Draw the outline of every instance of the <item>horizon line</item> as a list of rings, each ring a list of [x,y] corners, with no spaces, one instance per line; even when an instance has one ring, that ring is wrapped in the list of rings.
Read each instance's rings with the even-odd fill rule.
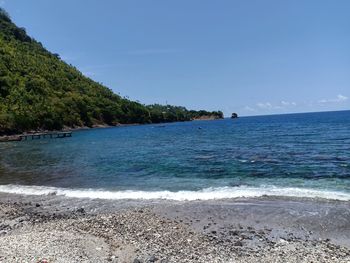
[[[265,114],[257,115],[247,115],[237,116],[240,118],[259,117],[270,116],[287,115],[307,114],[318,113],[326,113],[337,112],[341,112],[350,111],[350,109],[345,109],[347,110],[331,110],[319,111],[301,112],[282,113],[280,113]],[[224,117],[225,119],[231,117]]]

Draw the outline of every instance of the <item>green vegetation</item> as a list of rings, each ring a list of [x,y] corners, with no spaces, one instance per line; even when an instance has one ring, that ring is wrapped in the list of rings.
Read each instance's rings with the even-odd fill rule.
[[[115,125],[120,124],[143,123],[154,123],[180,121],[186,121],[205,116],[223,117],[222,112],[190,111],[183,107],[155,105],[148,106],[120,97],[104,86],[86,77],[74,67],[61,60],[58,54],[53,54],[48,51],[38,42],[27,35],[24,28],[18,28],[11,20],[6,11],[0,8],[0,135],[18,133],[31,130],[59,130],[66,127],[76,127],[87,126],[91,127],[101,124]]]

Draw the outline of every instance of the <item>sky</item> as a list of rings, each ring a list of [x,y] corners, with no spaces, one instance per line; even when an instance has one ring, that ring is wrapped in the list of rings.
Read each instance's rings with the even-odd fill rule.
[[[121,95],[145,104],[159,103],[185,106],[191,109],[222,110],[227,117],[234,111],[242,116],[337,110],[350,109],[350,0],[197,0],[67,0],[0,0],[0,6],[9,12],[12,19],[18,26],[26,28],[27,33],[39,41],[51,52],[60,54],[61,58],[89,77],[105,85]]]

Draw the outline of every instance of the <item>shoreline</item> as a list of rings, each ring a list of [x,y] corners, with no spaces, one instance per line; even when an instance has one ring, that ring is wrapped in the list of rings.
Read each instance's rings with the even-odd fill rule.
[[[95,129],[113,128],[122,127],[138,126],[149,125],[161,125],[173,123],[191,122],[194,121],[208,121],[221,120],[225,118],[209,117],[199,118],[198,118],[185,121],[163,122],[157,123],[140,123],[120,124],[112,125],[102,124],[98,124],[91,126],[93,127],[84,126],[72,128],[71,127],[67,127],[60,130],[52,130],[50,131],[46,130],[26,131],[28,132],[18,133],[14,134],[0,135],[0,142],[5,142],[20,141],[19,137],[23,135],[43,133],[48,132],[46,133],[63,132],[71,132],[88,130]]]
[[[0,241],[0,250],[5,251],[0,257],[0,261],[12,258],[27,260],[34,258],[38,261],[43,258],[57,262],[63,262],[68,259],[64,256],[68,254],[73,262],[84,262],[88,259],[92,262],[304,262],[348,262],[350,258],[350,213],[349,202],[301,198],[269,197],[228,199],[200,201],[136,200],[110,200],[79,198],[69,198],[62,196],[48,195],[36,196],[0,193],[0,216],[1,220]],[[15,244],[19,240],[31,240],[32,248],[27,251]],[[57,240],[57,235],[63,244],[52,246]],[[70,247],[65,247],[64,241],[70,242]]]

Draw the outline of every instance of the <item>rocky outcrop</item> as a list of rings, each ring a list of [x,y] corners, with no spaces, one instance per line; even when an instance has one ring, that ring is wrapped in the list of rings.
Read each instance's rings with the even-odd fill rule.
[[[232,119],[237,118],[238,118],[238,114],[236,113],[232,113],[231,117]]]

